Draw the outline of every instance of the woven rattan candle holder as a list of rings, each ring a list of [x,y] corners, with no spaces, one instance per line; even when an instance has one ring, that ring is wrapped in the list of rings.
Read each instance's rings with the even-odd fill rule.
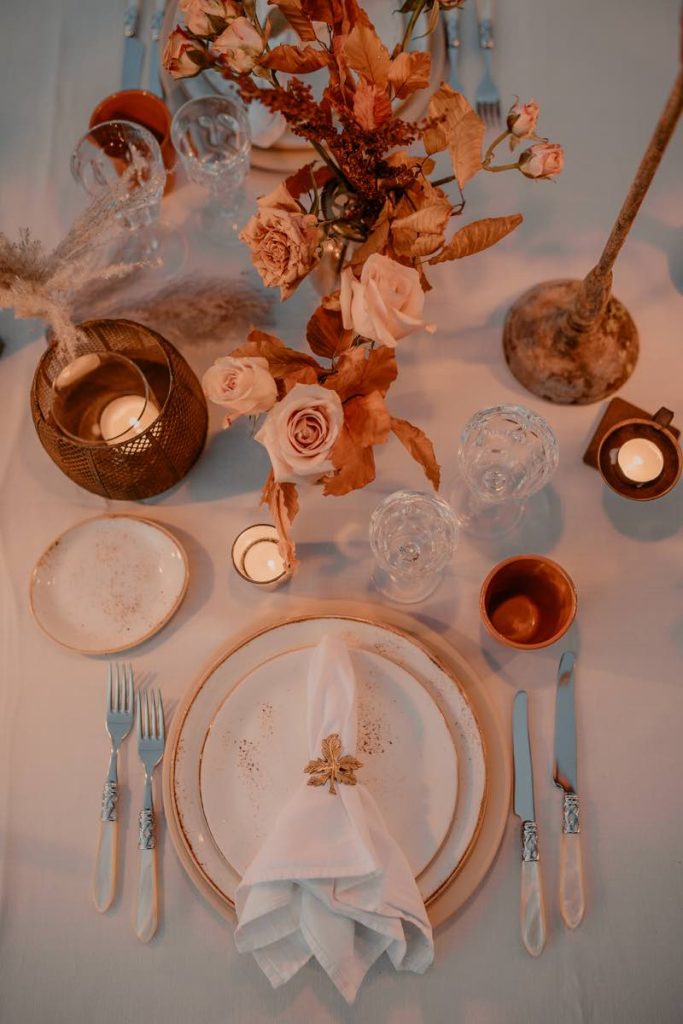
[[[62,346],[53,343],[42,356],[35,373],[31,390],[31,412],[40,442],[55,464],[73,481],[87,490],[112,499],[139,500],[161,493],[181,480],[199,457],[206,439],[208,423],[207,407],[199,381],[179,352],[155,331],[129,320],[93,320],[79,325],[80,341],[78,356],[108,352],[124,356],[140,370],[148,386],[150,398],[159,414],[143,430],[116,443],[87,443],[65,431],[54,417],[55,381],[75,357]]]

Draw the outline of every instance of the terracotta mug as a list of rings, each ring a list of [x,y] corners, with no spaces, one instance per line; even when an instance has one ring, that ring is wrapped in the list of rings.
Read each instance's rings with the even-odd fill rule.
[[[482,585],[480,596],[480,613],[487,630],[501,643],[523,650],[539,649],[551,645],[566,633],[575,617],[577,608],[577,595],[575,585],[564,569],[552,560],[540,555],[519,555],[504,560],[493,568]]]
[[[154,136],[159,144],[166,169],[168,173],[165,192],[170,191],[173,181],[173,171],[176,160],[176,155],[171,138],[172,115],[167,105],[156,94],[140,89],[131,89],[117,92],[103,99],[92,112],[89,123],[90,128],[105,121],[116,120],[127,120],[141,125],[149,130]]]
[[[679,481],[683,465],[683,454],[674,436],[668,428],[673,418],[673,412],[663,407],[650,419],[631,418],[615,424],[603,437],[597,453],[597,463],[600,474],[607,485],[618,494],[629,499],[641,501],[653,500],[667,494]],[[646,446],[644,453],[651,461],[654,455],[654,477],[641,481],[628,476],[628,461],[619,457],[627,452],[626,445],[633,449],[634,441]]]

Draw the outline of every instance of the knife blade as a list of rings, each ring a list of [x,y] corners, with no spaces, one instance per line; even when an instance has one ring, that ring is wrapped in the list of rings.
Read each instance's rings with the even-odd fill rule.
[[[585,903],[579,817],[579,803],[577,789],[577,747],[575,705],[575,656],[573,652],[563,652],[558,671],[555,716],[554,765],[553,776],[555,785],[563,791],[562,831],[560,851],[560,914],[568,928],[577,928],[584,915]]]
[[[165,14],[166,0],[157,0],[153,14],[150,27],[151,41],[149,51],[148,75],[147,80],[149,90],[163,99],[163,91],[160,72],[160,36]]]
[[[144,58],[145,48],[139,37],[140,17],[142,0],[132,0],[126,8],[124,20],[124,51],[121,89],[134,89],[139,88],[142,75],[142,67]]]
[[[534,807],[533,775],[528,726],[528,699],[526,691],[518,691],[515,697],[513,707],[514,809],[514,813],[521,819],[522,855],[522,874],[520,900],[520,921],[523,944],[531,956],[538,957],[544,948],[546,935],[545,914],[539,859],[537,828]]]

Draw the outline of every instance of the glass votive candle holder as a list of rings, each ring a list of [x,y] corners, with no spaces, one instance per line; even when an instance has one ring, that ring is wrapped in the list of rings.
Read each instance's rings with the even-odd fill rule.
[[[244,529],[235,539],[232,549],[232,559],[234,567],[239,576],[246,581],[262,587],[275,587],[286,581],[292,575],[279,549],[279,537],[276,528],[270,524],[255,524]]]

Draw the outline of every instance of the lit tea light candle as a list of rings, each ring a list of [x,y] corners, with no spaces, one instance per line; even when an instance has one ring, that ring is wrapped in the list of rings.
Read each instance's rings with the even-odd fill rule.
[[[147,429],[159,417],[159,410],[153,401],[138,395],[124,395],[114,399],[106,405],[101,414],[99,424],[102,439],[110,444],[118,444],[135,438]]]
[[[269,524],[257,524],[246,529],[239,534],[233,545],[232,558],[235,569],[242,578],[250,582],[262,585],[272,584],[283,581],[288,575],[287,567],[279,549],[279,540],[277,530]]]
[[[627,440],[617,451],[617,464],[624,476],[630,481],[637,484],[649,483],[657,479],[661,474],[664,468],[664,456],[660,448],[652,441],[646,438],[640,437]]]

